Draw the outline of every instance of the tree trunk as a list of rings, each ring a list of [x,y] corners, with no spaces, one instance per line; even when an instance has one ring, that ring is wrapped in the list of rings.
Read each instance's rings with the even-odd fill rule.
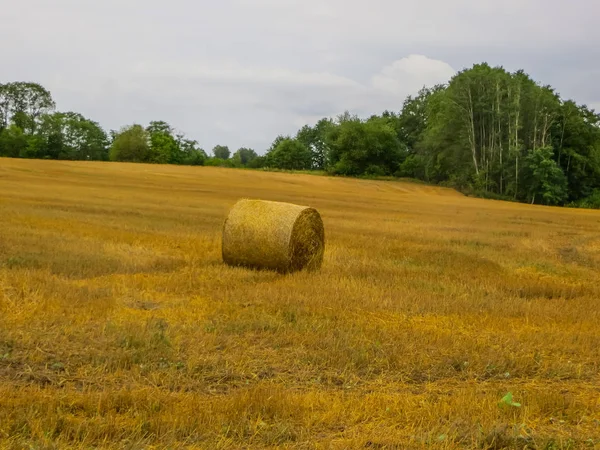
[[[538,104],[539,98],[536,98],[536,101],[534,113],[534,130],[532,150],[535,151],[537,147],[537,141],[538,121]]]
[[[515,163],[515,193],[514,198],[517,199],[518,195],[518,170],[519,156],[517,152]]]
[[[560,143],[559,148],[558,162],[559,168],[561,165],[561,160],[565,133],[566,123],[568,116],[565,116],[563,121],[563,125],[561,135]]]
[[[520,109],[518,109],[516,114],[515,123],[515,142],[514,140],[516,157],[515,162],[515,199],[517,199],[518,191],[518,172],[519,154],[520,150],[519,148],[518,137],[519,121]]]
[[[503,156],[502,133],[502,126],[500,106],[500,88],[498,80],[496,86],[496,97],[497,113],[498,131],[499,153],[500,176],[499,185],[499,192],[502,196],[503,192]]]
[[[479,171],[476,152],[475,130],[474,117],[473,105],[472,100],[471,90],[470,86],[468,91],[469,101],[469,108],[470,120],[471,128],[470,139],[472,154],[475,170],[477,175],[479,175]]]
[[[548,114],[545,114],[544,121],[544,126],[542,134],[541,145],[542,148],[545,147],[546,137],[546,133],[548,125]]]

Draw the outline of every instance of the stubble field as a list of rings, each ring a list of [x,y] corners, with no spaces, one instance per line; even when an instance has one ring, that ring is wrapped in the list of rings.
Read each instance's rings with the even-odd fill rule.
[[[565,449],[600,447],[600,212],[541,207],[467,198],[451,190],[410,183],[337,179],[318,176],[251,171],[107,163],[80,163],[0,159],[0,448],[54,449],[73,448],[294,448],[303,449],[520,448]],[[293,202],[318,208],[326,228],[326,252],[321,272],[286,275],[226,267],[221,260],[221,226],[230,207],[241,197]],[[510,391],[520,407],[498,402]]]

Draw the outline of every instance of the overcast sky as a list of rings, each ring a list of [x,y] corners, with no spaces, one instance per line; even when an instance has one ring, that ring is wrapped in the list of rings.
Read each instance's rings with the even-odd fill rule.
[[[387,0],[165,0],[0,0],[0,81],[36,81],[50,89],[60,111],[76,110],[109,130],[133,123],[147,124],[150,120],[165,120],[209,150],[216,144],[253,147],[262,154],[277,134],[293,134],[302,125],[349,110],[363,117],[386,109],[399,110],[406,95],[416,93],[420,87],[447,81],[456,71],[482,61],[512,70],[522,68],[537,80],[555,87],[562,96],[600,109],[600,0],[418,0],[409,1]]]

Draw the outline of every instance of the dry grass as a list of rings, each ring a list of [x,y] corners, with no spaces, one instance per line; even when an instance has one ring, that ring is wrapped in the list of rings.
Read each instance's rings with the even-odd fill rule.
[[[324,225],[318,212],[313,208],[286,203],[251,199],[243,199],[236,203],[228,215],[223,228],[222,247],[223,261],[232,266],[272,270],[283,273],[289,273],[305,269],[311,271],[318,270],[321,266],[324,253]]]
[[[0,448],[299,448],[303,449],[508,448],[572,449],[597,447],[600,442],[600,212],[546,208],[466,198],[448,190],[418,185],[221,169],[115,164],[0,160]],[[321,212],[327,232],[327,248],[321,272],[286,275],[227,267],[221,261],[221,224],[236,199],[247,196],[314,206]],[[509,390],[523,406],[500,408],[497,403]]]

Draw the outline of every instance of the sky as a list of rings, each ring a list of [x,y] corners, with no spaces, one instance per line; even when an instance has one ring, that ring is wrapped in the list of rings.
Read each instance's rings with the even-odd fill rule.
[[[423,86],[446,82],[455,72],[484,61],[511,70],[523,69],[539,82],[552,85],[565,99],[570,98],[600,110],[600,2],[596,0],[422,0],[418,1],[378,0],[168,0],[28,0],[24,1],[0,0],[0,83],[14,81],[35,81],[50,89],[60,111],[76,111],[97,122],[107,131],[135,123],[146,125],[153,120],[164,120],[209,151],[217,144],[227,145],[234,151],[243,145],[263,153],[278,134],[294,134],[302,126],[347,111],[364,117],[387,110],[399,111],[406,96],[415,94]]]

